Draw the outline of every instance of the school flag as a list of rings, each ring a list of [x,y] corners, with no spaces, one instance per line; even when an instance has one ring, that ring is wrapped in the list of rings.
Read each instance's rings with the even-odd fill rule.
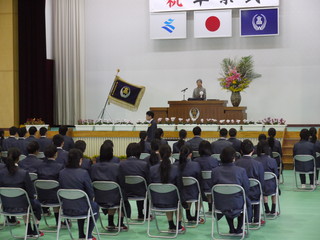
[[[108,97],[108,102],[114,104],[132,111],[136,111],[138,108],[145,91],[145,87],[143,86],[134,85],[125,81],[118,76],[116,76],[114,80],[113,84]]]

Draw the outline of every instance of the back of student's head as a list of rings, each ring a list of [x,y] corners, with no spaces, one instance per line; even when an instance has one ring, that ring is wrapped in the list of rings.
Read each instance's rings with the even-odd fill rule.
[[[4,130],[0,130],[0,139],[4,139]]]
[[[171,154],[171,150],[170,146],[165,144],[166,145],[162,145],[159,150],[161,160],[162,160],[160,164],[160,173],[161,183],[168,183],[171,169],[171,163],[170,158]]]
[[[140,148],[141,152],[144,152],[145,148],[145,141],[147,136],[147,132],[145,131],[140,131],[139,136],[140,140],[139,145],[140,143]]]
[[[77,140],[74,145],[74,148],[78,149],[84,153],[86,149],[86,142],[82,140]]]
[[[157,139],[161,139],[164,133],[163,129],[161,128],[157,128],[155,132],[155,138]]]
[[[36,141],[32,141],[30,142],[29,142],[27,146],[27,150],[28,154],[35,154],[38,150],[39,152],[40,147],[38,142]]]
[[[230,130],[229,128],[229,136],[232,137],[236,137],[237,133],[237,130],[235,128],[231,128]]]
[[[300,136],[301,140],[306,140],[306,142],[309,138],[310,134],[308,129],[302,129],[300,132]]]
[[[58,134],[54,135],[54,136],[52,140],[53,144],[57,147],[61,147],[64,141],[64,139],[62,135],[61,134]]]
[[[37,131],[37,128],[33,126],[31,126],[28,131],[29,133],[29,135],[35,135]]]
[[[140,145],[137,143],[130,143],[127,147],[126,152],[127,158],[131,157],[135,157],[139,159],[140,157],[141,152],[140,149]]]
[[[79,168],[80,166],[80,160],[83,156],[83,153],[78,149],[73,148],[73,149],[70,150],[68,154],[68,162],[66,166],[66,168]]]
[[[54,158],[54,157],[57,152],[57,147],[55,145],[51,144],[47,146],[46,146],[44,150],[44,154],[46,158]]]
[[[192,150],[190,146],[189,145],[185,145],[183,146],[182,146],[180,150],[179,161],[179,165],[180,171],[183,171],[187,163],[187,160],[191,153],[192,156]]]
[[[18,169],[18,166],[17,168],[16,164],[19,160],[19,158],[21,154],[20,150],[17,148],[11,148],[9,149],[8,150],[8,154],[7,158],[5,162],[7,168],[10,175],[14,175]]]
[[[14,126],[13,126],[9,128],[9,134],[12,136],[16,135],[18,130],[18,128]]]
[[[151,151],[149,159],[149,163],[151,167],[152,166],[158,163],[159,163],[159,157],[157,153],[155,152],[159,151],[161,145],[161,141],[158,139],[153,139],[150,144],[151,146]]]
[[[193,135],[196,136],[200,136],[201,134],[201,128],[198,126],[197,126],[193,128]]]
[[[228,130],[226,128],[222,128],[222,130],[221,128],[219,132],[220,136],[221,137],[227,137],[228,133]]]
[[[252,151],[253,153],[254,148],[253,144],[249,139],[245,139],[241,144],[241,150],[244,155],[247,155],[251,153]]]
[[[317,139],[317,129],[315,127],[311,127],[309,130],[310,138],[310,140],[312,143],[316,143]]]
[[[154,118],[154,112],[150,111],[147,111],[146,114],[147,115],[151,117],[152,118]]]
[[[106,144],[102,144],[100,148],[100,162],[109,162],[113,157],[113,149],[111,145]]]
[[[258,141],[267,140],[267,138],[265,134],[260,134],[258,137]]]
[[[228,147],[225,147],[222,151],[220,155],[221,162],[224,163],[232,163],[234,160],[236,156],[236,152],[234,148],[230,146],[226,146]]]
[[[64,136],[65,136],[68,130],[68,127],[65,125],[61,125],[59,128],[59,134],[63,135]]]
[[[262,140],[258,142],[257,147],[257,155],[260,156],[264,154],[266,155],[270,155],[270,148],[268,142],[266,140]]]
[[[114,146],[113,141],[109,139],[106,140],[102,143],[108,145],[110,145],[113,149]]]
[[[27,132],[27,131],[25,127],[22,127],[18,129],[18,133],[19,137],[24,138],[22,137],[26,137],[25,136]]]
[[[200,156],[210,156],[212,154],[211,145],[209,141],[205,140],[204,140],[200,142],[199,147],[199,152]]]
[[[268,138],[267,142],[268,140],[268,144],[272,150],[273,148],[275,143],[276,129],[272,128],[269,128],[268,133],[269,138]]]
[[[185,144],[185,140],[184,140],[187,136],[187,131],[183,129],[182,128],[179,132],[179,139],[177,145],[178,149],[182,149],[180,148]]]
[[[47,128],[45,127],[41,127],[39,130],[40,136],[45,136],[47,132]]]

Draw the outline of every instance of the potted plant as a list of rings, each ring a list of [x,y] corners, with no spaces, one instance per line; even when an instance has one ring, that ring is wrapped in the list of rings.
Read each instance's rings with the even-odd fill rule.
[[[205,119],[207,120],[201,119],[200,122],[202,131],[218,131],[219,127],[217,124],[217,120],[215,119]]]
[[[29,128],[33,126],[37,128],[38,131],[41,127],[44,127],[48,129],[49,127],[49,125],[44,122],[41,118],[30,118],[28,119],[27,120],[25,124],[24,124],[27,130],[27,132]]]
[[[132,122],[128,120],[122,120],[120,121],[116,121],[114,125],[114,131],[133,131],[133,128],[134,126]]]
[[[224,122],[227,124],[222,127],[225,128],[228,130],[232,128],[237,129],[235,130],[239,131],[241,130],[241,126],[240,124],[241,120],[228,119]]]
[[[165,118],[164,124],[162,124],[162,120],[164,119],[160,118],[158,120],[158,125],[157,123],[158,128],[162,128],[164,132],[165,131],[175,131],[176,129],[176,125],[175,123],[176,117],[172,117],[170,118]]]
[[[177,129],[179,132],[182,128],[183,129],[187,131],[192,131],[195,126],[197,126],[197,124],[193,123],[190,118],[185,119],[182,124],[177,125]]]
[[[97,131],[113,131],[113,122],[110,120],[105,120],[99,119],[101,120],[97,120],[95,124],[94,130]]]
[[[134,129],[136,130],[134,131],[147,131],[149,123],[146,121],[138,120],[135,125]]]
[[[75,125],[75,129],[78,131],[93,131],[94,129],[94,120],[90,119],[79,119],[77,125]]]
[[[257,122],[250,120],[248,120],[244,119],[243,121],[242,130],[245,131],[262,131],[263,129],[263,124],[261,122],[257,121]]]
[[[265,126],[265,130],[267,131],[270,129],[268,128],[273,128],[277,130],[278,131],[284,131],[286,127],[286,120],[282,119],[284,118],[277,119],[279,118],[273,118],[269,117],[262,120],[262,122],[263,122]]]

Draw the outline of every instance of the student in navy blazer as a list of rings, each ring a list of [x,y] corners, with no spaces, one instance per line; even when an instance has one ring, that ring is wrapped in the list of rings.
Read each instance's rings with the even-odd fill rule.
[[[90,159],[83,157],[81,165],[81,169],[82,168],[86,170],[90,173],[91,165],[92,165],[92,161]],[[79,140],[75,142],[74,147],[74,148],[79,149],[84,155],[84,153],[86,149],[86,142],[82,140]]]
[[[38,142],[34,141],[32,141],[28,143],[27,148],[28,156],[24,159],[18,162],[19,167],[20,167],[26,170],[31,173],[36,173],[39,166],[42,162],[42,160],[38,159],[37,156],[39,152],[39,146]]]
[[[178,153],[180,152],[180,148],[187,142],[185,140],[187,136],[187,131],[183,129],[182,128],[179,132],[179,140],[173,144],[173,148],[172,153]]]
[[[201,137],[201,128],[198,126],[197,126],[193,128],[193,133],[194,137],[186,142],[186,145],[189,145],[191,147],[192,151],[198,151],[199,149],[199,145],[201,141],[202,143],[203,139]]]
[[[251,203],[249,197],[248,199],[250,185],[248,177],[246,173],[245,169],[237,166],[233,163],[236,157],[236,152],[233,147],[229,146],[222,150],[220,157],[221,159],[221,166],[216,167],[212,171],[212,187],[218,184],[235,184],[240,185],[244,189],[246,196],[246,200],[248,213],[248,217],[251,218]],[[242,233],[243,214],[241,212],[244,202],[242,197],[240,197],[240,193],[233,194],[231,199],[226,200],[226,196],[216,193],[214,199],[215,205],[217,209],[221,210],[223,215],[217,215],[219,220],[224,214],[229,226],[229,233],[234,234]],[[234,218],[238,216],[238,221],[237,228],[234,227]]]
[[[29,135],[30,136],[25,139],[27,146],[30,142],[34,141],[37,141],[38,140],[35,135],[37,131],[37,128],[33,126],[32,126],[28,129]]]
[[[94,196],[94,192],[91,181],[89,173],[85,170],[80,167],[83,156],[82,152],[77,149],[71,149],[68,154],[68,163],[65,169],[61,170],[59,177],[59,181],[61,189],[78,189],[83,191],[87,194],[91,204],[92,209],[95,214],[95,219],[99,218],[98,217],[99,209],[97,203],[93,202]],[[69,215],[86,215],[88,210],[88,206],[86,200],[82,199],[76,200],[63,200],[63,204],[64,212]],[[84,227],[85,219],[78,219],[78,224],[79,238],[85,238]],[[90,218],[88,239],[95,239],[92,235],[92,231],[94,227],[93,220]]]
[[[64,125],[63,125],[59,127],[59,134],[61,134],[62,135],[64,140],[64,144],[62,148],[66,151],[68,151],[73,148],[74,148],[74,142],[73,138],[66,135],[68,131],[68,127]]]
[[[17,142],[16,135],[18,130],[17,128],[13,126],[14,127],[9,128],[9,132],[10,136],[7,138],[3,140],[2,145],[2,149],[3,147],[2,151],[7,151],[11,148],[16,148],[17,146]]]
[[[161,144],[162,145],[166,145],[168,144],[167,140],[163,139],[164,133],[163,129],[161,128],[157,128],[155,132],[154,139],[156,139],[160,140]]]
[[[320,153],[320,141],[318,140],[317,139],[317,129],[314,127],[312,127],[309,129],[310,137],[309,141],[314,144],[314,152],[316,153]],[[320,168],[320,156],[316,158],[316,165],[317,169],[318,169]],[[319,170],[318,170],[316,172],[316,177],[317,183],[315,184],[319,185]]]
[[[40,147],[39,152],[44,152],[45,148],[50,145],[52,144],[52,139],[47,138],[46,133],[47,135],[47,128],[43,127],[41,127],[39,131],[40,135],[40,139],[39,137],[38,142]]]
[[[25,136],[27,132],[25,127],[23,127],[18,129],[18,134],[19,138],[17,140],[17,147],[21,152],[24,156],[28,155],[27,148],[27,142],[25,140]]]
[[[241,147],[241,151],[243,156],[235,161],[235,165],[241,167],[245,169],[249,178],[253,178],[259,181],[261,184],[262,189],[264,189],[264,169],[262,164],[251,157],[253,153],[254,149],[253,143],[250,140],[246,139],[242,142]],[[249,195],[250,200],[257,201],[259,200],[260,192],[259,186],[255,186],[250,188]],[[253,218],[254,223],[258,222],[260,211],[260,206],[258,205],[254,205],[253,208]],[[249,222],[253,221],[249,217]]]
[[[237,132],[238,131],[234,128],[230,128],[232,129],[229,129],[229,137],[228,141],[231,142],[233,147],[236,151],[240,153],[241,149],[241,145],[242,141],[236,138]]]
[[[139,145],[140,143],[140,149],[141,153],[151,153],[151,147],[150,142],[145,141],[147,140],[147,132],[145,131],[140,131],[139,136],[140,140]]]
[[[151,151],[150,156],[147,157],[143,159],[143,160],[147,162],[148,166],[150,167],[160,162],[160,157],[159,150],[161,145],[161,141],[158,139],[153,139],[150,144],[151,144]]]
[[[150,111],[147,111],[146,114],[146,121],[150,122],[149,123],[147,131],[147,141],[150,142],[155,138],[155,132],[157,128],[157,124],[155,120],[154,119],[154,112]]]
[[[220,138],[217,140],[211,143],[212,153],[215,154],[220,154],[224,148],[228,146],[232,146],[232,143],[228,141],[227,140],[228,130],[226,128],[222,128],[219,132]]]
[[[267,140],[271,150],[270,155],[271,156],[272,156],[272,152],[276,152],[280,154],[281,158],[282,156],[282,148],[281,144],[279,140],[275,139],[276,134],[276,130],[273,128],[269,128],[268,133],[268,140]],[[277,162],[278,166],[280,166],[280,160],[279,158],[275,158]]]
[[[298,155],[311,155],[315,157],[316,159],[316,155],[314,149],[314,144],[309,141],[309,133],[308,129],[302,129],[300,132],[300,141],[295,144],[294,145],[293,152],[293,156]],[[301,168],[305,170],[306,171],[313,171],[314,166],[313,162],[309,161],[310,162],[297,162],[295,168],[297,169]],[[302,188],[306,188],[306,179],[305,174],[300,174],[300,177]],[[310,184],[310,185],[314,185],[313,178],[314,178],[314,174],[309,174]]]
[[[165,184],[169,183],[177,186],[178,190],[182,190],[182,184],[180,172],[177,165],[172,165],[170,159],[171,153],[171,149],[169,145],[162,145],[159,150],[161,159],[161,162],[155,165],[150,168],[151,183],[161,183]],[[151,193],[153,200],[153,205],[164,208],[176,207],[178,199],[175,193],[171,192],[170,193],[166,193],[166,197],[159,198],[159,193]],[[166,214],[169,226],[169,230],[175,231],[176,227],[173,221],[173,212],[166,212]],[[178,228],[180,233],[184,232],[185,230],[184,226],[181,225],[182,214],[178,215],[180,216],[175,216],[179,219]],[[180,195],[181,198],[183,197],[181,193]],[[181,199],[182,202],[185,200]]]
[[[270,150],[268,142],[264,140],[263,140],[258,143],[257,148],[257,153],[258,157],[254,159],[259,162],[263,165],[264,169],[264,172],[270,172],[274,173],[277,177],[279,176],[277,163],[275,159],[274,159],[269,156],[270,152],[269,153]],[[270,214],[275,214],[276,206],[276,197],[274,194],[271,198],[272,200],[272,204],[271,213],[270,211],[268,203],[268,196],[276,193],[276,182],[273,178],[272,180],[269,180],[265,181],[263,192],[264,192],[264,201],[265,211],[267,214],[272,213]]]
[[[103,144],[104,145],[108,145],[112,147],[112,149],[114,148],[114,144],[113,144],[112,140],[108,139],[104,141]],[[111,162],[116,163],[120,163],[120,159],[117,157],[113,155],[113,157],[110,161]],[[96,157],[96,162],[99,162],[100,160],[100,156]],[[113,154],[113,150],[112,153]]]
[[[144,178],[148,184],[150,181],[149,167],[147,162],[139,159],[141,153],[140,150],[140,145],[137,143],[130,143],[127,147],[126,152],[127,160],[120,162],[120,169],[119,167],[120,175],[121,185],[126,187],[124,189],[126,196],[145,196],[145,192],[146,190],[143,183],[135,184],[124,184],[125,180],[125,176],[134,175],[140,176]],[[138,219],[144,219],[143,208],[143,201],[137,201],[138,215]]]
[[[57,156],[56,160],[57,162],[62,164],[65,168],[65,166],[68,162],[68,152],[64,150],[63,151],[64,140],[62,135],[58,134],[56,134],[53,138],[52,140],[54,145],[57,147]]]

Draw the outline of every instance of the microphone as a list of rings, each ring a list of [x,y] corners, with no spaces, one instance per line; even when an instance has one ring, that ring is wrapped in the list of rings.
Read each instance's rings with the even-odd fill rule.
[[[186,89],[181,90],[181,92],[185,92],[188,88],[184,88]]]

